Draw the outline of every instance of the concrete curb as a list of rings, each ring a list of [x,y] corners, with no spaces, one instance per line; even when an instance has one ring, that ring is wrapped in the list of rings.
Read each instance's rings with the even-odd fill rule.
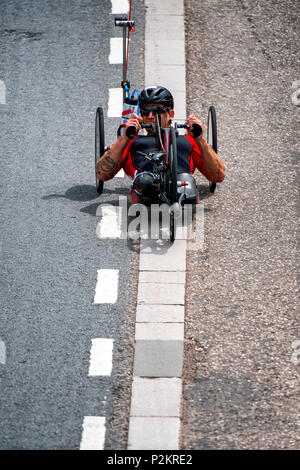
[[[176,239],[174,243],[160,240],[141,240],[138,301],[136,320],[135,348],[131,405],[129,423],[128,450],[160,450],[179,449],[181,414],[183,353],[184,349],[184,307],[187,240]],[[145,86],[162,85],[170,89],[175,99],[175,121],[185,121],[186,115],[184,28],[184,0],[165,0],[161,2],[154,0],[145,0],[146,13],[145,24]]]

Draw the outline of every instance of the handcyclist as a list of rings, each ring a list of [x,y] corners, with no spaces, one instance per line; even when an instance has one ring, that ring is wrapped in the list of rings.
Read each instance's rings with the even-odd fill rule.
[[[147,135],[138,135],[142,124],[156,124],[156,115],[159,114],[161,122],[161,128],[168,129],[174,116],[174,102],[172,94],[163,86],[145,88],[139,95],[140,117],[134,114],[127,121],[124,134],[110,149],[105,152],[96,165],[97,178],[102,181],[111,180],[122,167],[125,173],[135,181],[142,193],[146,196],[155,198],[156,189],[149,178],[149,173],[152,169],[152,162],[146,159],[144,155],[157,150],[157,140],[151,129],[147,129]],[[177,137],[177,157],[178,163],[177,174],[193,174],[196,168],[210,181],[218,183],[222,182],[225,176],[225,170],[222,160],[207,143],[203,136],[203,123],[192,114],[187,117],[187,133]],[[133,140],[126,136],[126,129],[134,126],[137,134]],[[200,125],[202,129],[201,135],[195,138],[192,129],[194,124]]]

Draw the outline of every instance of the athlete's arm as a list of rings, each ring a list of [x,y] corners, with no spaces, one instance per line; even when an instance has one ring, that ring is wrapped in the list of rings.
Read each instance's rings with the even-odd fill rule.
[[[106,151],[98,161],[96,165],[96,175],[98,179],[104,182],[113,178],[117,174],[121,167],[122,156],[125,149],[129,141],[129,140],[126,136],[122,136],[111,148]]]
[[[121,167],[122,157],[125,150],[130,141],[130,140],[126,135],[126,129],[131,126],[135,126],[138,132],[140,129],[140,118],[134,114],[133,114],[131,118],[127,121],[125,129],[124,134],[110,149],[106,151],[103,155],[98,161],[96,165],[96,174],[98,179],[102,181],[106,181],[111,179],[117,174]]]
[[[189,129],[188,134],[193,137],[193,134],[191,130],[193,124],[199,124],[202,128],[202,132],[200,136],[194,139],[200,151],[203,161],[202,173],[209,181],[218,183],[223,181],[225,177],[225,168],[223,162],[213,149],[207,143],[203,136],[204,128],[203,123],[193,115],[190,115],[187,120],[187,124]]]

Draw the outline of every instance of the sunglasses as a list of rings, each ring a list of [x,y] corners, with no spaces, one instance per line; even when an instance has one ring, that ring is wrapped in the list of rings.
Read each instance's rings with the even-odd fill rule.
[[[146,116],[150,116],[149,115],[151,111],[153,114],[163,114],[168,111],[169,111],[169,108],[164,107],[150,106],[145,109],[141,109],[140,112],[140,113],[142,117]]]

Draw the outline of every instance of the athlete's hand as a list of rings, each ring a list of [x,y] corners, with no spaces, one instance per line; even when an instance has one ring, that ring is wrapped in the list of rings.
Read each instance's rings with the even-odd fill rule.
[[[196,137],[199,139],[203,139],[204,127],[203,123],[193,114],[189,115],[186,121],[186,123],[188,127],[188,135],[189,135],[194,138],[195,138],[194,134],[192,129],[194,124],[199,125],[201,128],[201,132],[200,136]]]
[[[126,130],[130,127],[135,127],[136,131],[136,135],[140,131],[142,122],[143,122],[142,118],[133,113],[126,123],[125,128],[125,136],[126,134]]]

